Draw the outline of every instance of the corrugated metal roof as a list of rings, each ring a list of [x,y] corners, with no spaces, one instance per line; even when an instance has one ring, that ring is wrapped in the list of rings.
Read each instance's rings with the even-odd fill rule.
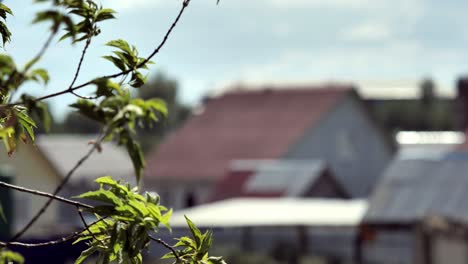
[[[324,173],[326,169],[325,162],[318,160],[239,160],[231,162],[230,169],[224,178],[217,183],[212,200],[220,200],[228,198],[241,197],[277,197],[281,196],[298,197],[303,196]]]
[[[369,202],[369,209],[365,217],[365,222],[382,223],[390,223],[394,222],[401,223],[417,221],[427,216],[436,215],[449,217],[456,220],[464,221],[468,221],[468,161],[464,160],[395,160],[385,172],[383,177],[374,192]]]
[[[175,227],[185,227],[186,223],[184,217],[185,215],[200,227],[231,227],[254,226],[296,226],[300,225],[307,226],[354,226],[360,223],[364,215],[367,208],[367,202],[363,200],[314,199],[284,198],[239,198],[202,205],[188,209],[174,212],[171,221],[171,225]]]
[[[36,140],[36,144],[46,157],[59,172],[64,177],[73,167],[83,155],[87,153],[90,148],[89,142],[94,141],[97,136],[93,135],[41,135]],[[124,149],[120,148],[112,143],[107,142],[102,144],[102,153],[96,152],[75,172],[72,180],[93,179],[101,176],[110,175],[118,179],[134,182],[134,173],[133,166],[130,159]]]
[[[285,161],[261,162],[255,170],[253,175],[248,179],[244,187],[244,191],[251,193],[282,191],[284,196],[290,196],[294,197],[301,196],[322,174],[325,168],[324,162],[317,160],[313,160],[309,161]]]

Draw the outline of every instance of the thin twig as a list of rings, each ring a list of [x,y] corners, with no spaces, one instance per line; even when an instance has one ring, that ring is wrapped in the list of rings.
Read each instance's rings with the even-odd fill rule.
[[[45,242],[35,243],[13,242],[4,242],[0,241],[0,247],[16,246],[21,247],[31,248],[34,247],[40,247],[51,246],[66,242],[74,239],[81,236],[88,236],[86,235],[81,234],[87,229],[83,229],[83,230],[77,232],[73,232],[73,233],[67,236],[54,240]],[[88,225],[88,226],[92,226],[105,219],[107,217],[103,217]]]
[[[81,67],[83,63],[84,59],[84,58],[89,47],[91,42],[92,37],[90,35],[87,40],[81,54],[77,68],[75,72],[74,77],[68,89],[71,89],[75,83],[80,73]]]
[[[31,60],[31,62],[36,62],[40,60],[42,58],[49,47],[53,39],[57,33],[57,30],[53,30],[41,48],[35,56]],[[27,71],[32,67],[33,63],[30,63],[26,68],[19,72],[15,70],[10,76],[5,84],[3,88],[8,89],[8,86],[13,82],[13,78],[15,72],[16,73],[20,76],[21,79],[16,81],[20,84],[23,80]],[[10,100],[12,97],[14,96],[10,96]]]
[[[179,258],[178,254],[174,248],[164,241],[162,239],[158,238],[159,239],[152,237],[150,234],[149,237],[151,240],[160,244],[171,251],[174,255],[177,260],[179,260]]]
[[[50,198],[51,200],[55,200],[72,205],[82,208],[86,208],[89,209],[93,208],[93,206],[76,201],[64,198],[56,195],[27,188],[7,183],[0,181],[0,187],[3,187],[13,189],[22,192],[30,193],[31,194]]]
[[[79,98],[84,99],[92,99],[95,97],[88,97],[82,96],[71,90],[73,87],[80,73],[82,65],[88,49],[91,43],[92,35],[90,35],[86,41],[85,45],[82,51],[82,53],[80,57],[79,62],[72,81],[69,86],[68,89],[70,92],[72,94]]]
[[[77,210],[83,224],[85,228],[85,230],[87,230],[95,240],[100,242],[103,246],[106,246],[104,242],[97,238],[93,232],[90,229],[83,215],[81,208],[77,207]]]
[[[143,61],[137,65],[137,68],[141,68],[149,62],[153,57],[157,55],[165,44],[173,30],[176,26],[185,10],[188,6],[191,0],[184,0],[181,8],[173,23],[171,25],[167,31],[163,39],[154,51]],[[37,98],[33,101],[40,101],[48,99],[65,94],[70,93],[82,88],[90,85],[93,83],[94,79],[79,85],[57,92],[53,93]],[[103,76],[99,78],[107,78],[107,79],[119,77],[130,73],[134,69],[128,69],[128,70],[109,75]],[[17,105],[23,104],[23,102],[18,102],[16,103],[2,105],[5,107],[9,107]]]

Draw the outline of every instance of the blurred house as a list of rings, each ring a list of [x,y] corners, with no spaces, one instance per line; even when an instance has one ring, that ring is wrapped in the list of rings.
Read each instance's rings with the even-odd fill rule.
[[[260,198],[242,198],[230,199],[202,205],[174,212],[171,221],[171,225],[174,230],[173,235],[182,235],[188,233],[185,216],[189,217],[193,221],[202,229],[213,229],[215,238],[215,248],[226,248],[241,249],[244,253],[253,252],[260,254],[272,255],[283,263],[303,263],[298,261],[301,256],[314,256],[329,260],[337,259],[350,262],[353,257],[354,236],[358,225],[362,220],[367,208],[367,202],[363,200],[355,200],[308,198]]]
[[[191,118],[177,131],[168,137],[162,145],[147,157],[147,168],[145,174],[145,186],[159,193],[164,203],[176,208],[208,202],[213,195],[216,184],[229,174],[229,167],[232,162],[238,160],[265,160],[308,161],[312,164],[319,160],[327,164],[330,173],[335,176],[336,180],[351,197],[365,197],[370,193],[378,177],[392,157],[395,149],[392,140],[383,133],[372,119],[359,97],[350,86],[334,86],[317,87],[291,87],[257,90],[241,89],[230,91],[210,99],[199,109],[198,113]]]
[[[364,218],[360,233],[361,243],[361,254],[363,263],[413,263],[417,264],[434,263],[468,263],[468,243],[465,236],[461,235],[466,228],[468,222],[468,191],[468,162],[461,160],[443,160],[397,160],[389,166],[369,201],[369,208]],[[461,230],[449,222],[463,223],[465,228]],[[437,229],[445,229],[445,232],[436,232]],[[449,221],[435,219],[448,219]]]
[[[58,135],[54,136],[38,136],[35,145],[22,143],[18,145],[18,150],[9,158],[4,150],[0,156],[0,166],[8,166],[12,171],[13,177],[12,182],[17,185],[49,193],[53,192],[67,174],[90,148],[89,142],[95,139],[95,136],[65,135]],[[118,179],[123,179],[127,181],[134,181],[132,175],[134,175],[132,164],[125,151],[110,143],[104,143],[102,147],[102,153],[94,153],[73,175],[66,187],[59,195],[67,197],[76,195],[96,187],[91,180],[101,176],[110,175]],[[75,208],[54,201],[46,212],[26,234],[26,236],[33,237],[53,236],[58,233],[67,231],[72,227],[80,224],[78,215]],[[14,192],[14,199],[13,232],[22,228],[43,205],[47,199],[22,192]]]
[[[212,200],[220,200],[238,197],[311,197],[334,198],[350,198],[350,196],[332,174],[323,161],[315,160],[300,161],[282,160],[277,161],[269,160],[247,160],[232,162],[226,175],[216,184]]]

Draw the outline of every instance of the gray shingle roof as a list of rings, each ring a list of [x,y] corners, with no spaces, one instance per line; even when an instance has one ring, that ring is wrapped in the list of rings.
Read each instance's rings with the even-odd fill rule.
[[[427,216],[444,216],[455,220],[464,221],[468,221],[468,160],[395,160],[385,172],[381,182],[378,185],[370,199],[369,208],[364,221],[370,223],[405,223],[420,220]]]
[[[124,149],[121,148],[112,143],[103,143],[101,153],[95,152],[74,174],[72,181],[85,180],[91,180],[101,176],[110,175],[118,179],[134,182],[134,173],[131,161]],[[58,171],[63,177],[76,164],[79,159],[85,155],[90,148],[89,142],[95,140],[97,136],[89,135],[48,135],[46,136],[39,136],[36,140],[36,144],[40,150]]]

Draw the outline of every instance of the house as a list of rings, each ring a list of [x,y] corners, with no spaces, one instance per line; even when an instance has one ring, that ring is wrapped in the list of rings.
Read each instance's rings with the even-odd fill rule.
[[[35,145],[19,143],[17,150],[10,158],[3,149],[0,155],[0,167],[8,167],[12,172],[12,183],[21,186],[46,192],[52,193],[65,177],[68,172],[89,149],[89,142],[96,138],[93,136],[65,135],[55,135],[51,136],[37,136]],[[58,194],[67,197],[74,196],[94,188],[93,179],[110,174],[116,178],[131,181],[134,174],[132,164],[125,151],[110,143],[103,143],[102,148],[102,153],[95,153],[78,168],[63,191]],[[26,234],[26,237],[37,237],[52,236],[57,233],[68,232],[71,226],[75,226],[80,223],[76,209],[54,201],[46,212]],[[20,192],[14,192],[13,221],[14,225],[12,228],[14,232],[22,228],[43,205],[47,199]]]
[[[323,161],[315,160],[300,161],[282,160],[246,160],[242,161],[234,161],[229,168],[228,174],[221,179],[216,185],[213,192],[213,200],[215,201],[238,197],[304,197],[349,198],[350,196],[337,181]]]
[[[326,85],[319,87],[271,87],[267,89],[240,89],[229,91],[208,100],[182,127],[167,138],[160,146],[147,157],[147,168],[145,172],[145,187],[159,193],[163,202],[177,209],[191,205],[205,203],[213,197],[214,187],[227,173],[229,165],[235,160],[308,160],[312,163],[318,160],[324,161],[341,186],[353,197],[364,197],[369,194],[378,177],[392,157],[395,150],[393,143],[379,128],[369,115],[367,109],[351,86]]]
[[[465,236],[460,236],[461,232],[456,230],[454,223],[460,223],[466,227],[468,220],[468,192],[466,192],[468,185],[468,162],[464,160],[454,160],[448,159],[434,160],[420,159],[418,160],[396,160],[387,169],[369,201],[369,208],[364,218],[360,231],[362,260],[372,263],[413,263],[417,264],[434,263],[466,263],[468,259],[468,243]],[[447,229],[443,235],[435,230]]]
[[[257,254],[272,255],[278,258],[288,255],[296,261],[282,259],[284,263],[302,263],[297,260],[302,256],[313,256],[328,260],[338,259],[351,261],[353,254],[354,236],[356,228],[362,220],[367,208],[367,202],[363,200],[350,200],[323,198],[299,198],[295,197],[279,198],[250,197],[229,199],[201,205],[174,212],[171,219],[172,234],[160,233],[163,238],[186,235],[188,231],[185,216],[192,220],[199,228],[212,230],[216,242],[213,250],[230,248],[240,250],[247,255],[253,252]],[[152,254],[156,253],[159,249],[153,248]],[[317,262],[321,263],[336,263],[334,262]]]

